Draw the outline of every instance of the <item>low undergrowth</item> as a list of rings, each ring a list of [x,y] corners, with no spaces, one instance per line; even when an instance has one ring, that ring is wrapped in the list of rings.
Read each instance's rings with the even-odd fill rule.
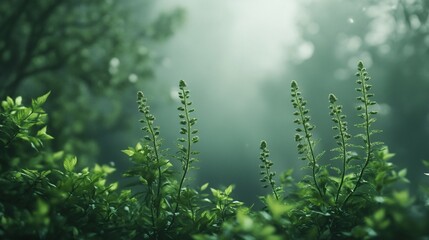
[[[143,139],[134,146],[123,151],[134,165],[122,175],[133,180],[130,185],[118,187],[118,182],[109,183],[106,178],[116,169],[111,165],[97,165],[76,170],[77,158],[60,152],[43,151],[43,145],[54,138],[47,133],[46,125],[47,115],[42,108],[50,93],[33,100],[29,106],[24,105],[20,97],[13,99],[9,97],[1,103],[0,117],[0,239],[197,239],[372,239],[423,239],[429,237],[429,188],[424,185],[418,198],[410,196],[408,190],[399,190],[394,183],[407,182],[405,169],[397,170],[389,160],[394,156],[383,143],[374,140],[374,136],[381,132],[373,127],[376,114],[370,77],[362,62],[359,62],[356,82],[357,104],[356,108],[360,121],[352,125],[348,123],[341,104],[333,93],[328,96],[329,112],[332,119],[333,137],[337,147],[326,150],[336,153],[334,159],[326,159],[324,152],[318,152],[316,144],[319,140],[313,137],[314,126],[311,119],[308,105],[295,80],[291,84],[291,100],[294,110],[296,129],[295,139],[300,159],[308,163],[302,179],[297,181],[292,178],[292,169],[278,175],[274,172],[267,141],[262,141],[260,147],[261,184],[269,192],[261,198],[265,208],[258,210],[232,198],[233,185],[221,189],[211,188],[208,183],[198,188],[190,187],[188,176],[198,158],[198,152],[193,148],[199,142],[197,126],[189,91],[184,81],[179,82],[179,137],[177,141],[177,151],[172,159],[163,146],[160,129],[143,93],[138,93],[138,109],[141,114]]]

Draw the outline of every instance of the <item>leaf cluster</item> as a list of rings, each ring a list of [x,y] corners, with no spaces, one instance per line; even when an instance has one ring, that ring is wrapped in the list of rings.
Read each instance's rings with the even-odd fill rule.
[[[295,80],[291,85],[292,105],[297,126],[295,138],[300,159],[308,162],[307,173],[300,182],[293,181],[291,169],[280,174],[280,182],[274,171],[267,142],[263,140],[260,145],[261,186],[270,189],[270,193],[261,197],[265,208],[256,210],[233,198],[234,184],[220,189],[209,187],[209,182],[198,188],[192,187],[189,175],[190,170],[195,168],[198,153],[194,148],[198,141],[195,113],[190,100],[190,93],[184,81],[179,81],[179,135],[176,154],[171,154],[162,145],[161,131],[142,91],[137,94],[138,109],[142,116],[143,139],[134,146],[123,151],[133,164],[123,175],[133,180],[128,185],[119,187],[119,183],[110,181],[109,177],[115,170],[113,165],[95,165],[91,167],[78,168],[78,159],[63,152],[43,153],[43,142],[52,138],[46,131],[47,116],[41,107],[50,93],[33,100],[30,107],[23,106],[21,97],[15,99],[9,98],[2,102],[0,132],[1,161],[0,178],[0,239],[187,239],[272,239],[416,239],[429,236],[428,207],[429,187],[422,187],[422,195],[419,199],[410,195],[408,191],[394,188],[397,182],[408,182],[405,169],[396,171],[390,160],[394,155],[373,138],[379,131],[373,128],[376,112],[371,108],[376,104],[370,91],[369,76],[362,63],[358,62],[358,111],[361,121],[354,125],[360,132],[351,135],[343,108],[334,94],[328,95],[329,111],[333,124],[333,140],[337,146],[332,150],[336,155],[333,164],[327,163],[323,153],[316,154],[317,140],[311,135],[314,129],[306,102]],[[35,153],[30,155],[20,152],[28,146]],[[37,164],[24,164],[45,159]],[[178,162],[170,161],[172,157]]]

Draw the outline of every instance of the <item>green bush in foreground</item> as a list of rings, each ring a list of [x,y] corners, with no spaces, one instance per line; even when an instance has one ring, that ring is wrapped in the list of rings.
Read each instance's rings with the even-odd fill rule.
[[[355,124],[352,130],[335,95],[329,94],[329,112],[333,123],[334,137],[337,147],[331,150],[337,154],[332,161],[325,159],[323,152],[317,152],[316,141],[312,134],[315,128],[311,121],[309,109],[296,81],[291,82],[291,94],[296,126],[295,140],[300,158],[308,163],[306,174],[301,181],[293,181],[291,169],[282,173],[278,179],[274,171],[267,142],[261,141],[261,183],[271,193],[260,197],[265,206],[262,210],[253,209],[232,198],[233,185],[220,189],[209,188],[207,183],[197,189],[190,187],[188,175],[197,159],[198,152],[193,147],[199,140],[190,94],[184,81],[179,84],[179,113],[180,135],[177,141],[177,151],[172,160],[168,158],[167,150],[163,148],[161,134],[143,92],[138,92],[138,102],[144,136],[141,142],[123,151],[132,161],[133,165],[123,176],[134,180],[129,186],[118,188],[118,183],[106,179],[115,169],[110,165],[96,165],[91,168],[75,169],[77,159],[62,152],[50,153],[41,151],[44,142],[53,139],[46,132],[46,114],[41,107],[47,99],[48,94],[33,100],[30,107],[23,106],[21,97],[3,100],[0,112],[0,239],[198,239],[421,239],[429,237],[428,187],[422,187],[422,197],[417,200],[409,195],[408,191],[395,189],[394,182],[407,181],[405,169],[397,171],[389,161],[393,156],[383,144],[374,140],[374,135],[380,132],[373,128],[376,112],[368,72],[360,61],[357,74],[358,112],[361,121]]]

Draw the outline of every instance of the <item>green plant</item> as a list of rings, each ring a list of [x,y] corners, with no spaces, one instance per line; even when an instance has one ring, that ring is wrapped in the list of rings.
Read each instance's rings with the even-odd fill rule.
[[[144,142],[140,143],[134,148],[130,148],[124,151],[131,159],[135,165],[124,175],[128,177],[137,177],[138,181],[134,184],[143,186],[143,191],[138,194],[142,196],[141,212],[142,216],[150,216],[142,219],[151,229],[146,233],[149,238],[158,239],[175,239],[190,235],[198,231],[213,231],[220,226],[222,222],[233,216],[237,207],[243,203],[235,201],[230,197],[232,186],[228,187],[224,191],[212,188],[211,189],[213,199],[208,198],[207,194],[200,193],[207,188],[208,184],[204,185],[199,191],[186,186],[187,175],[196,161],[197,151],[193,150],[193,145],[199,141],[195,127],[197,119],[191,116],[195,110],[191,107],[190,94],[184,81],[179,81],[179,93],[180,105],[178,109],[179,113],[180,133],[183,137],[178,138],[178,150],[176,156],[180,163],[181,173],[176,177],[177,173],[172,169],[173,165],[165,156],[166,150],[162,149],[159,127],[154,125],[155,117],[151,113],[147,101],[142,92],[138,93],[139,110],[143,115],[142,123],[144,124],[142,130],[147,134],[144,138]]]
[[[207,183],[198,188],[191,187],[188,175],[197,160],[194,146],[199,140],[189,91],[184,81],[179,81],[179,121],[180,127],[177,152],[174,156],[178,161],[177,167],[168,158],[168,150],[163,148],[159,127],[155,125],[155,118],[143,93],[137,93],[138,108],[142,116],[144,138],[133,147],[123,150],[134,165],[123,174],[136,180],[121,188],[117,182],[111,182],[107,177],[116,170],[113,165],[97,165],[78,169],[76,157],[68,155],[61,151],[55,153],[43,152],[43,141],[53,139],[46,131],[47,116],[41,107],[47,98],[48,94],[33,100],[30,107],[23,106],[21,98],[8,98],[2,102],[0,132],[2,155],[2,167],[0,171],[0,239],[101,239],[105,238],[124,239],[194,239],[198,240],[227,239],[390,239],[394,238],[413,239],[429,236],[428,223],[428,187],[423,187],[421,199],[411,196],[407,190],[399,190],[392,184],[400,181],[407,182],[405,168],[397,172],[390,160],[394,155],[372,137],[380,131],[373,129],[375,113],[368,73],[360,61],[357,76],[360,123],[356,124],[357,134],[351,134],[343,110],[335,95],[329,94],[329,112],[333,122],[334,138],[337,147],[331,150],[336,153],[334,164],[328,164],[322,153],[316,154],[317,140],[311,135],[314,129],[306,102],[295,80],[290,87],[297,127],[295,138],[300,159],[308,161],[307,172],[302,181],[294,182],[291,170],[285,171],[277,182],[266,140],[260,143],[260,157],[261,181],[264,188],[270,188],[270,193],[261,198],[265,207],[261,210],[256,210],[233,198],[234,185],[218,189],[209,187]],[[20,153],[23,147],[32,147],[34,152],[30,155]]]
[[[296,81],[292,81],[291,88],[292,104],[295,110],[293,114],[296,118],[293,122],[299,125],[296,131],[295,139],[300,159],[307,161],[310,171],[301,182],[291,182],[290,170],[284,174],[281,182],[286,184],[283,189],[275,186],[274,173],[270,170],[273,164],[268,158],[269,152],[265,141],[261,142],[261,171],[263,187],[271,187],[273,194],[263,198],[266,210],[258,212],[246,211],[245,218],[241,211],[236,219],[225,223],[220,234],[213,238],[200,236],[196,239],[245,239],[251,236],[258,236],[254,229],[268,229],[263,237],[275,239],[279,236],[284,239],[333,239],[368,238],[385,236],[392,237],[393,235],[385,231],[393,224],[406,225],[402,221],[415,221],[412,217],[401,211],[385,210],[395,206],[409,206],[413,202],[409,198],[406,191],[400,192],[390,192],[383,191],[399,180],[407,182],[405,169],[397,172],[389,161],[394,155],[388,152],[387,147],[380,147],[381,143],[373,140],[373,135],[381,131],[373,129],[375,111],[373,107],[376,103],[372,100],[371,85],[367,84],[370,79],[363,63],[359,61],[357,77],[358,106],[359,116],[362,121],[354,126],[361,131],[354,135],[350,134],[345,116],[336,96],[332,94],[328,95],[330,113],[333,123],[334,137],[337,147],[331,150],[336,154],[333,160],[340,160],[337,167],[326,162],[323,153],[316,153],[316,142],[312,134],[315,127],[312,123],[307,103],[302,94]],[[284,197],[280,198],[278,192],[286,189]],[[253,221],[258,221],[258,226],[251,227]],[[421,228],[416,228],[420,234],[424,233]],[[417,235],[403,234],[400,236],[415,236]],[[396,219],[383,219],[391,216]],[[388,212],[393,215],[384,214]]]
[[[261,141],[260,148],[261,152],[260,154],[261,166],[260,164],[262,178],[259,180],[263,183],[264,183],[263,187],[266,188],[270,185],[272,192],[277,200],[279,200],[281,189],[280,187],[276,186],[276,183],[274,179],[275,174],[276,173],[271,171],[271,167],[273,166],[273,162],[268,159],[270,153],[267,147],[267,145],[266,141]]]
[[[46,123],[47,115],[42,108],[42,106],[46,101],[50,93],[46,93],[46,94],[33,100],[30,107],[27,107],[22,104],[22,98],[18,96],[15,100],[9,97],[5,100],[1,102],[0,115],[0,147],[1,151],[0,156],[1,160],[0,165],[0,171],[4,171],[19,166],[37,166],[25,161],[25,158],[29,158],[42,148],[45,141],[54,139],[47,132]],[[29,150],[31,147],[33,151]]]

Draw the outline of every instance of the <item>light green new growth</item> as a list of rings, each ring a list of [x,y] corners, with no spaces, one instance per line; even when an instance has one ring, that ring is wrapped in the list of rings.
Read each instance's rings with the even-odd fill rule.
[[[344,182],[346,172],[347,156],[347,149],[350,145],[347,143],[351,136],[347,131],[348,130],[347,126],[347,122],[345,120],[346,116],[342,112],[342,105],[339,105],[336,103],[337,99],[334,94],[329,94],[329,98],[330,106],[329,105],[330,113],[331,117],[332,115],[332,120],[336,125],[332,128],[338,132],[334,137],[338,146],[338,147],[332,150],[339,152],[338,158],[342,160],[342,166],[340,183],[338,187],[335,199],[335,203],[337,203],[339,198],[340,193]]]
[[[360,137],[364,141],[365,156],[364,163],[361,169],[354,187],[351,191],[347,196],[343,203],[343,207],[355,192],[362,182],[363,176],[368,165],[374,157],[374,146],[380,143],[373,143],[371,137],[374,134],[378,132],[370,129],[371,125],[377,120],[371,116],[377,114],[376,110],[371,112],[370,107],[376,104],[376,102],[370,99],[375,95],[369,92],[372,86],[368,82],[371,78],[369,77],[365,67],[364,66],[362,60],[358,64],[358,71],[355,75],[359,78],[355,82],[360,86],[355,90],[361,94],[358,98],[356,99],[362,103],[356,109],[361,112],[358,116],[363,119],[362,123],[355,125],[358,127],[364,129],[364,133],[356,136]]]
[[[276,174],[276,173],[271,171],[271,166],[273,166],[273,162],[268,159],[270,155],[270,153],[267,147],[267,145],[266,141],[261,141],[260,148],[261,151],[260,156],[261,163],[260,168],[262,169],[260,173],[263,177],[259,180],[264,184],[263,187],[266,188],[270,186],[274,195],[277,201],[278,199],[279,201],[279,192],[282,188],[276,187],[275,180],[273,179]]]
[[[174,222],[178,211],[182,188],[188,172],[190,168],[190,164],[196,160],[193,156],[199,153],[195,151],[192,151],[191,146],[199,141],[197,134],[198,130],[193,128],[197,120],[196,118],[192,118],[190,114],[195,111],[194,109],[189,107],[193,104],[189,101],[190,95],[190,91],[186,89],[186,84],[182,79],[179,83],[179,95],[181,106],[177,108],[180,112],[179,116],[181,125],[180,134],[184,136],[184,137],[178,139],[179,143],[178,147],[179,149],[179,160],[181,161],[183,173],[182,174],[177,192],[176,204],[174,210],[172,219],[169,226],[170,228]]]
[[[144,124],[145,124],[142,129],[144,131],[148,134],[143,138],[151,143],[151,150],[154,156],[150,155],[156,163],[158,174],[158,180],[157,185],[156,194],[154,198],[152,198],[152,203],[154,206],[155,216],[152,216],[152,222],[154,226],[156,221],[155,221],[154,217],[159,218],[160,212],[160,208],[162,196],[161,197],[162,177],[162,171],[161,167],[162,167],[160,156],[160,143],[158,139],[159,131],[159,127],[154,126],[154,122],[155,118],[153,114],[150,113],[150,108],[148,104],[147,105],[147,100],[144,96],[143,92],[139,91],[138,94],[138,102],[137,100],[139,112],[143,114],[144,118],[139,121]],[[152,187],[152,183],[150,183],[148,187],[151,191]]]
[[[312,134],[311,131],[316,127],[310,123],[309,111],[306,107],[307,102],[303,98],[299,89],[298,85],[296,81],[291,81],[291,93],[292,99],[291,101],[294,108],[296,110],[293,114],[297,118],[293,121],[300,126],[296,130],[295,141],[297,142],[298,154],[303,155],[302,160],[309,160],[312,170],[312,177],[316,188],[321,198],[323,198],[323,194],[319,186],[317,179],[317,173],[318,169],[317,160],[321,157],[315,155],[314,146],[315,148],[315,143],[312,138]]]

